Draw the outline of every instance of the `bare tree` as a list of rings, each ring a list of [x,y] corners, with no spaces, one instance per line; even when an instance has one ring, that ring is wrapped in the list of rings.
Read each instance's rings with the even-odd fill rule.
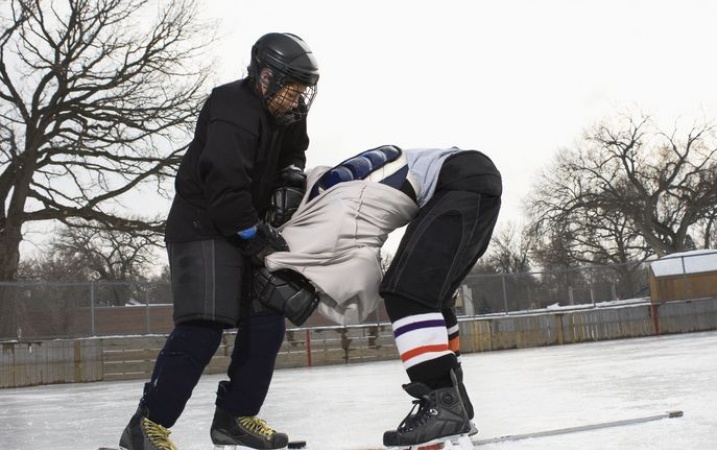
[[[17,275],[18,280],[33,282],[62,283],[76,283],[89,281],[93,279],[93,273],[86,267],[78,264],[78,259],[74,257],[68,258],[68,256],[56,249],[54,245],[50,245],[48,249],[34,257],[22,259],[19,264]]]
[[[75,261],[76,268],[81,269],[85,272],[90,273],[93,280],[107,280],[111,281],[140,280],[147,279],[151,268],[157,258],[153,251],[160,243],[160,237],[150,231],[133,231],[108,230],[103,227],[82,226],[65,228],[51,247],[66,259]]]
[[[197,63],[199,54],[214,39],[197,19],[195,0],[166,0],[157,2],[145,0],[9,0],[0,5],[0,226],[0,280],[13,280],[17,271],[23,226],[36,221],[58,220],[71,227],[88,221],[112,230],[163,232],[163,219],[155,217],[131,217],[123,213],[119,202],[127,193],[141,185],[154,186],[160,194],[166,194],[161,181],[175,172],[181,153],[186,147],[201,99],[208,68]]]
[[[472,277],[468,277],[467,284],[472,285],[476,312],[484,313],[500,311],[503,307],[506,293],[512,300],[512,306],[516,308],[527,309],[531,308],[539,282],[535,274],[531,273],[531,253],[533,237],[526,228],[520,229],[513,223],[508,223],[497,231],[492,238],[486,254],[480,258],[475,266],[471,271]],[[491,279],[491,274],[500,274],[500,277]]]
[[[65,227],[38,257],[31,259],[23,259],[19,266],[18,279],[49,282],[44,298],[48,305],[56,303],[62,305],[61,299],[67,295],[69,287],[65,286],[57,291],[53,290],[53,283],[67,283],[72,286],[84,282],[94,282],[93,294],[98,302],[107,305],[123,305],[133,300],[142,301],[149,298],[147,290],[152,290],[152,297],[156,297],[159,291],[168,292],[168,277],[163,274],[155,278],[150,272],[158,257],[154,252],[158,245],[158,236],[150,231],[128,231],[108,230],[103,227],[85,225],[80,227]]]
[[[150,231],[129,231],[109,230],[100,226],[85,225],[73,227],[64,227],[50,243],[34,258],[23,259],[20,264],[18,274],[21,280],[76,282],[93,281],[141,281],[149,279],[168,280],[164,275],[151,275],[151,270],[156,262],[157,256],[154,250],[160,245],[160,237]]]
[[[697,243],[706,244],[714,228],[717,203],[717,152],[713,125],[695,125],[681,137],[677,128],[670,134],[663,133],[654,127],[650,117],[642,117],[638,120],[626,118],[612,124],[600,124],[573,149],[560,152],[551,168],[541,178],[527,202],[533,231],[538,240],[542,263],[557,259],[567,263],[611,263],[640,262],[652,255],[658,256],[694,248]]]
[[[531,268],[530,253],[533,237],[527,230],[523,230],[518,236],[518,230],[515,224],[509,223],[494,235],[486,254],[477,263],[477,271],[487,273],[518,273],[529,272]]]

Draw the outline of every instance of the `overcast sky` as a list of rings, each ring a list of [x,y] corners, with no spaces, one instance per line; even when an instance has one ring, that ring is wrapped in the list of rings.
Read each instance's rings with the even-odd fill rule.
[[[215,85],[245,76],[251,45],[264,33],[284,30],[301,36],[314,51],[321,70],[318,94],[309,117],[310,146],[307,166],[331,165],[364,149],[391,142],[404,148],[455,146],[483,151],[495,161],[504,177],[504,206],[498,225],[521,221],[521,203],[537,176],[559,149],[568,146],[598,120],[629,110],[652,114],[672,128],[675,122],[700,118],[717,119],[717,89],[715,82],[717,31],[717,3],[703,0],[477,0],[363,0],[356,2],[313,0],[276,0],[270,1],[203,0],[202,15],[217,22],[218,39],[210,50],[216,60]],[[169,201],[164,201],[157,209],[168,211]]]
[[[493,158],[504,176],[505,191],[503,221],[520,220],[520,204],[538,173],[561,147],[568,146],[596,121],[627,110],[648,112],[672,127],[675,120],[698,117],[717,118],[717,88],[715,82],[717,31],[717,2],[682,0],[553,0],[427,1],[405,0],[363,0],[359,2],[292,1],[252,2],[229,0],[206,0],[205,16],[219,20],[220,39],[214,47],[217,58],[217,84],[245,75],[250,46],[267,31],[294,31],[310,45],[319,63],[321,74],[317,97],[308,120],[312,143],[308,155],[308,166],[334,164],[358,151],[389,142],[405,148],[455,146],[483,151]]]

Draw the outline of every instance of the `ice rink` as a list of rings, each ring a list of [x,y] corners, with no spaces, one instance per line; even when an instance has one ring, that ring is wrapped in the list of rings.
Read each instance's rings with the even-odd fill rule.
[[[684,410],[684,417],[564,435],[482,445],[480,449],[596,449],[704,450],[717,448],[717,332],[710,332],[464,355],[463,362],[467,387],[476,408],[476,423],[482,439],[500,436],[650,416],[673,410]],[[407,381],[399,361],[277,370],[262,416],[274,427],[289,434],[291,439],[309,441],[309,450],[328,450],[380,448],[384,430],[396,427],[411,407],[410,399],[400,386]],[[56,385],[0,390],[0,450],[95,450],[100,446],[116,446],[121,431],[136,408],[143,381]],[[208,432],[213,413],[214,391],[221,376],[204,376],[171,436],[180,450],[212,450]]]

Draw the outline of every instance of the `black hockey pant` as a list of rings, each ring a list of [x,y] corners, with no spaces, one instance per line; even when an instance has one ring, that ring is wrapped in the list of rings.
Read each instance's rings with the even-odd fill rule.
[[[173,426],[183,411],[201,375],[219,346],[224,326],[220,322],[196,321],[176,325],[158,356],[151,379],[145,386],[140,405],[146,409],[151,420],[168,428]],[[228,371],[229,382],[223,382],[216,403],[218,407],[235,416],[250,416],[257,415],[265,399],[274,370],[275,361],[285,333],[284,315],[273,313],[261,313],[252,315],[240,322]]]
[[[485,252],[492,236],[500,209],[502,188],[500,175],[489,160],[478,152],[466,152],[448,160],[442,168],[435,194],[410,223],[400,243],[396,254],[381,284],[380,292],[384,299],[389,318],[393,322],[409,316],[440,311],[446,316],[444,310],[453,308],[453,295],[476,262]],[[454,354],[421,363],[408,369],[408,375],[412,381],[422,381],[435,386],[446,382],[449,371],[458,363]]]

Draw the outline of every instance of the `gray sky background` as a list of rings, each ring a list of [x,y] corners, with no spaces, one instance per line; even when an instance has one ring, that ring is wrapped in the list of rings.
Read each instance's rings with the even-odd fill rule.
[[[367,0],[359,2],[292,1],[254,2],[207,0],[206,17],[219,19],[220,40],[216,46],[218,83],[244,75],[250,47],[259,36],[269,31],[292,31],[307,41],[319,62],[321,73],[318,94],[309,117],[311,144],[307,165],[334,164],[358,151],[389,142],[405,148],[455,146],[483,151],[493,158],[504,176],[505,195],[501,223],[521,222],[521,201],[530,191],[530,186],[560,148],[568,146],[597,121],[625,112],[644,112],[655,116],[666,129],[690,125],[694,119],[717,119],[717,87],[715,83],[717,28],[717,2],[694,0],[497,0],[465,1]]]
[[[206,56],[215,60],[215,85],[245,76],[251,45],[265,32],[290,31],[304,38],[315,53],[321,72],[318,94],[309,117],[310,146],[307,166],[331,165],[362,150],[390,142],[404,148],[454,146],[484,151],[496,162],[504,177],[504,205],[498,227],[522,222],[521,205],[532,184],[560,148],[568,147],[588,128],[600,120],[626,112],[643,112],[655,116],[666,130],[691,124],[694,119],[717,120],[717,88],[715,84],[717,29],[717,3],[700,0],[442,0],[366,0],[351,2],[317,0],[264,2],[228,0],[203,0],[201,15],[215,22],[218,39]],[[166,214],[170,201],[160,199],[153,203],[151,213]],[[148,193],[136,192],[146,214]],[[401,232],[392,234],[388,245],[395,246]]]

